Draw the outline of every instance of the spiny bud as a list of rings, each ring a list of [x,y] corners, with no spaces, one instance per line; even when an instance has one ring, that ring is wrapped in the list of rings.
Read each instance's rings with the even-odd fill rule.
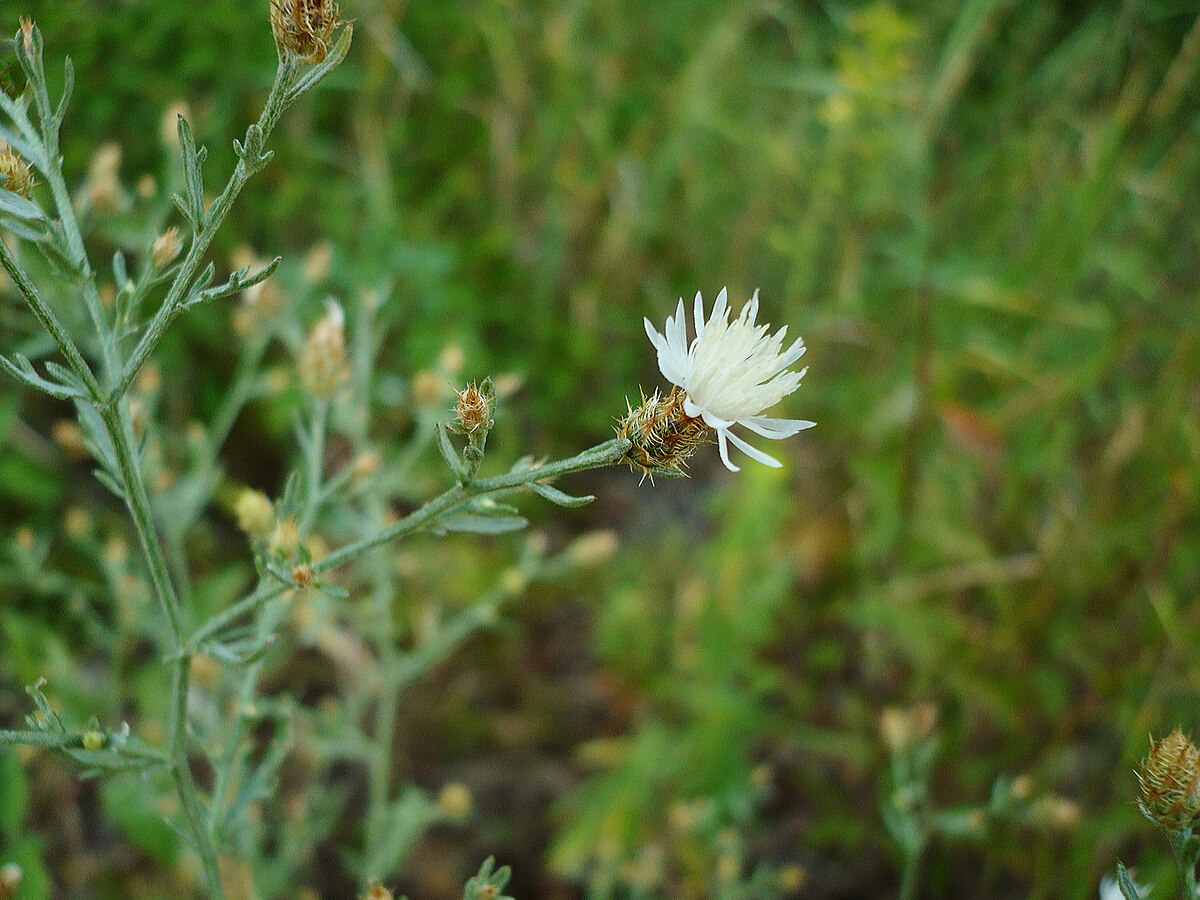
[[[151,258],[154,268],[160,270],[171,264],[178,256],[181,250],[181,243],[178,228],[172,227],[156,238],[152,246]]]
[[[300,362],[300,373],[302,384],[308,393],[321,400],[331,400],[350,375],[346,358],[345,329],[345,318],[341,305],[331,299],[326,303],[327,313],[312,329],[302,351]]]
[[[331,0],[272,0],[271,23],[276,43],[281,52],[289,53],[310,64],[320,63],[327,57],[333,32],[342,22],[339,18],[339,6]]]
[[[293,567],[291,574],[292,579],[295,585],[303,590],[313,586],[316,581],[316,575],[312,566],[308,564],[302,563]]]
[[[684,411],[684,394],[674,387],[665,398],[656,391],[649,399],[643,395],[641,404],[636,410],[629,406],[627,416],[620,420],[616,429],[618,436],[632,443],[623,461],[652,478],[656,475],[678,477],[683,475],[687,462],[703,444],[712,443],[708,428],[701,419],[687,416]]]
[[[81,742],[84,749],[90,751],[97,751],[103,748],[105,744],[105,738],[103,734],[95,730],[91,730],[84,733],[81,738]]]
[[[240,528],[249,535],[259,537],[267,534],[272,529],[275,519],[275,511],[270,499],[260,492],[250,489],[245,489],[239,494],[234,506],[234,512]]]
[[[15,152],[11,146],[6,146],[0,153],[0,187],[26,198],[30,197],[33,188],[36,183],[31,166]]]
[[[480,386],[473,382],[462,391],[456,391],[457,397],[454,421],[450,424],[454,431],[462,434],[473,435],[482,430],[486,431],[494,425],[492,415],[495,394],[489,378]]]
[[[1179,831],[1188,827],[1200,809],[1200,752],[1177,726],[1168,736],[1156,741],[1152,740],[1150,748],[1138,771],[1141,794],[1140,807],[1146,816],[1167,830]]]
[[[26,53],[32,56],[35,50],[34,33],[35,26],[32,20],[27,17],[21,17],[19,22]]]

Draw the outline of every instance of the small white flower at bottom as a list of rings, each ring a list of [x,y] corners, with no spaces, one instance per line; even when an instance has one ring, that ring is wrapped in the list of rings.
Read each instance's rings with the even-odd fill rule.
[[[762,413],[796,390],[808,368],[790,372],[789,367],[804,355],[806,347],[799,337],[784,350],[785,326],[771,336],[769,324],[755,324],[759,304],[757,291],[731,322],[726,289],[721,289],[710,317],[705,318],[701,294],[697,292],[694,303],[695,338],[689,343],[685,307],[681,298],[675,315],[667,318],[663,333],[659,333],[648,319],[643,319],[647,335],[656,349],[662,376],[685,392],[684,413],[699,418],[717,433],[721,459],[731,472],[740,469],[730,461],[728,447],[730,441],[752,459],[779,469],[782,463],[746,442],[730,429],[737,424],[764,438],[780,441],[816,424],[810,421],[765,417]]]

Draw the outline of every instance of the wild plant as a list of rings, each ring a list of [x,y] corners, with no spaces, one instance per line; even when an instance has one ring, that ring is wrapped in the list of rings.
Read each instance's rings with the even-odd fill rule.
[[[74,720],[62,712],[49,683],[32,684],[27,729],[0,731],[0,743],[46,748],[79,767],[83,775],[131,785],[117,804],[127,815],[148,805],[166,818],[194,853],[209,896],[295,896],[314,847],[327,838],[345,804],[362,801],[364,810],[348,856],[367,897],[390,897],[385,886],[427,826],[466,818],[472,799],[461,785],[447,784],[437,796],[395,781],[394,752],[404,690],[477,631],[495,623],[504,607],[535,581],[562,577],[612,551],[610,535],[588,535],[553,555],[536,537],[475,604],[404,628],[396,612],[401,587],[394,559],[381,549],[418,533],[505,534],[528,525],[512,500],[529,493],[568,509],[594,499],[566,493],[553,482],[574,473],[623,463],[651,478],[680,476],[693,454],[712,442],[731,471],[730,444],[763,465],[781,465],[732,429],[777,441],[813,424],[763,414],[798,387],[804,371],[790,371],[806,347],[757,322],[757,294],[734,316],[722,290],[710,314],[697,294],[689,333],[683,301],[661,332],[644,322],[670,393],[654,392],[618,422],[616,437],[564,460],[546,461],[528,455],[500,474],[484,474],[488,443],[505,393],[490,378],[462,386],[447,418],[447,388],[464,362],[449,352],[438,370],[413,377],[406,400],[412,419],[402,438],[379,413],[388,382],[376,358],[388,324],[386,295],[365,290],[353,305],[327,298],[321,315],[305,328],[284,294],[314,295],[329,261],[242,263],[221,282],[208,250],[243,188],[272,161],[268,141],[284,113],[340,66],[350,48],[352,27],[327,0],[279,0],[270,6],[279,64],[261,115],[235,146],[237,166],[216,196],[206,193],[206,154],[183,115],[176,120],[177,190],[165,204],[151,185],[143,227],[121,233],[108,284],[89,254],[107,210],[135,205],[117,179],[118,155],[100,152],[82,191],[70,191],[58,139],[73,89],[72,63],[65,62],[63,93],[52,99],[38,27],[26,19],[5,49],[15,54],[26,83],[22,93],[2,93],[0,222],[11,241],[0,243],[0,264],[44,334],[0,358],[8,375],[74,410],[59,438],[95,463],[96,479],[125,506],[158,612],[152,619],[138,605],[139,572],[120,533],[97,539],[99,513],[78,507],[67,529],[104,577],[81,603],[114,601],[94,640],[114,661],[138,655],[128,642],[148,643],[164,667],[148,666],[147,677],[161,686],[136,702],[114,697],[113,710],[136,709],[135,723]],[[155,356],[173,321],[232,296],[242,298],[232,319],[239,357],[232,381],[208,423],[181,432],[170,425]],[[281,348],[292,361],[285,388],[296,394],[297,468],[273,497],[249,486],[231,487],[221,465],[222,449],[239,414],[255,397],[279,388],[267,356]],[[252,588],[203,580],[192,536],[214,505],[233,513],[252,553]],[[286,691],[265,689],[265,665],[280,649],[282,636],[319,651],[336,672],[336,702],[309,708]],[[14,563],[51,598],[65,592],[67,583],[47,567],[47,542],[29,533],[18,540]],[[450,472],[450,487],[416,503],[415,463],[434,447]],[[489,861],[466,886],[465,897],[498,897],[509,876]],[[347,765],[365,773],[365,797],[352,799],[337,783]]]

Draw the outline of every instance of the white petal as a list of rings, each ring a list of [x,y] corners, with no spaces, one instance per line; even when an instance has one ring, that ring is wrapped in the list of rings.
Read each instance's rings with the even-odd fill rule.
[[[741,312],[741,316],[745,318],[751,323],[755,322],[759,306],[759,291],[756,289],[751,298]]]
[[[736,446],[753,459],[770,467],[775,468],[782,468],[782,463],[754,447],[739,437],[731,431],[727,431],[729,440],[733,442]]]
[[[705,322],[703,308],[703,303],[701,293],[697,291],[694,301],[694,319],[697,336],[697,339],[705,326]]]
[[[713,311],[708,321],[710,322],[722,320],[727,310],[727,289],[723,287],[717,296]]]
[[[730,428],[733,422],[721,418],[711,413],[707,412],[692,404],[705,423],[709,427],[719,431]],[[688,412],[687,407],[690,401],[685,398],[685,412]]]
[[[766,438],[776,440],[790,437],[802,430],[813,427],[816,423],[809,421],[766,417],[760,416],[752,416],[739,419],[738,423],[754,433]]]
[[[722,461],[726,468],[733,472],[737,472],[741,469],[732,463],[729,457],[727,441],[727,430],[723,429],[718,431],[718,438],[719,450]]]

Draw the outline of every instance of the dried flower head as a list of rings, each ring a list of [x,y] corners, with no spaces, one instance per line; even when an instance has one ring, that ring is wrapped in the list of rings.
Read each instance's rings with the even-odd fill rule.
[[[788,370],[807,349],[800,338],[784,349],[786,326],[770,336],[768,325],[755,324],[759,304],[757,291],[732,322],[725,288],[719,293],[711,315],[705,320],[702,298],[697,292],[694,303],[695,338],[688,343],[685,306],[681,300],[661,335],[647,318],[644,323],[647,334],[656,349],[660,370],[665,378],[684,392],[683,411],[688,417],[700,419],[717,433],[722,462],[733,472],[739,469],[729,460],[728,441],[762,464],[778,468],[781,463],[747,443],[730,429],[737,424],[765,438],[776,440],[790,437],[814,422],[765,417],[761,414],[797,389],[807,369],[796,372]]]
[[[937,709],[932,703],[921,703],[909,709],[889,707],[881,714],[879,724],[881,735],[890,752],[894,754],[901,754],[931,739],[937,727]]]
[[[160,270],[170,265],[178,256],[181,250],[181,242],[178,228],[172,226],[156,238],[152,245],[151,260],[154,267]]]
[[[490,429],[494,423],[492,418],[494,394],[489,382],[486,380],[482,388],[474,382],[466,386],[464,390],[456,392],[458,398],[455,407],[455,417],[451,427],[459,433],[471,435],[481,430]]]
[[[324,61],[328,54],[333,33],[342,22],[338,5],[330,0],[272,0],[271,19],[272,31],[280,51],[292,54],[307,63],[316,64]]]
[[[314,397],[323,400],[331,400],[349,376],[346,352],[344,311],[338,302],[330,298],[326,303],[326,314],[312,329],[302,351],[300,362],[300,375],[304,389]]]
[[[306,589],[313,586],[316,582],[316,574],[312,566],[304,562],[293,567],[291,574],[292,580],[296,586],[302,589]]]
[[[0,153],[0,187],[28,199],[36,183],[31,166],[13,150],[12,146],[5,146]]]
[[[629,404],[626,417],[619,420],[616,434],[632,443],[623,461],[652,478],[656,475],[678,477],[683,475],[688,461],[702,445],[712,443],[708,426],[699,418],[685,413],[685,395],[675,387],[665,398],[656,391],[649,399],[643,395],[641,404],[636,410]]]
[[[1169,735],[1156,741],[1152,740],[1148,754],[1142,762],[1137,774],[1141,789],[1140,807],[1146,816],[1167,830],[1178,831],[1188,827],[1200,810],[1200,751],[1177,726]]]
[[[271,531],[275,521],[275,509],[270,499],[260,492],[252,489],[245,489],[238,496],[234,505],[234,512],[240,528],[246,533],[252,536],[261,537]]]

